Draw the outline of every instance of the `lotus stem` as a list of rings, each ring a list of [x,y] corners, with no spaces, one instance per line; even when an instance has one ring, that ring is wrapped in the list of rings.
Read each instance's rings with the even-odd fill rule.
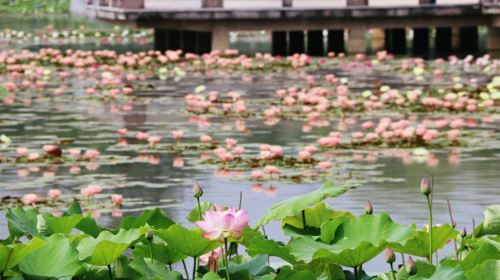
[[[456,227],[456,224],[453,218],[452,213],[451,204],[449,200],[447,200],[448,208],[449,213],[450,217],[451,226],[454,228]],[[456,258],[458,259],[458,251],[456,238],[453,239],[454,245],[454,249]]]
[[[152,265],[154,263],[153,254],[153,243],[151,239],[150,244],[150,255]]]
[[[202,218],[202,214],[200,201],[199,197],[196,197],[197,201],[198,208],[199,212],[199,219],[201,222]]]
[[[404,253],[401,253],[402,261],[402,265],[405,266],[405,258]]]
[[[196,274],[197,258],[198,257],[193,257],[193,268],[192,275],[192,279],[195,279]]]
[[[224,238],[224,259],[225,265],[224,263],[226,270],[226,274],[227,280],[230,280],[229,266],[228,261],[228,243],[227,238]]]
[[[243,196],[242,191],[240,191],[239,196],[239,209],[240,211],[242,206],[242,202]]]
[[[113,278],[112,272],[111,265],[107,265],[108,271],[108,275],[110,280],[114,279]]]
[[[396,280],[396,277],[394,272],[393,263],[390,263],[391,274],[393,279]]]
[[[433,226],[432,213],[432,206],[431,199],[429,195],[426,195],[429,211],[429,257],[429,263],[431,264],[433,263],[432,252],[433,245],[432,230]]]
[[[358,275],[359,277],[358,272],[358,267],[356,266],[354,266],[354,272],[355,280],[358,280],[359,279]]]
[[[184,270],[186,277],[187,280],[189,280],[189,275],[185,261],[186,260],[182,260],[182,262]]]
[[[464,249],[464,236],[463,238],[462,236],[461,241],[460,251],[458,259],[460,261],[462,257],[462,253]]]
[[[172,264],[170,263],[167,265],[169,266],[169,270],[172,271]]]
[[[305,210],[302,210],[302,221],[304,230],[305,230],[307,225],[306,222]]]

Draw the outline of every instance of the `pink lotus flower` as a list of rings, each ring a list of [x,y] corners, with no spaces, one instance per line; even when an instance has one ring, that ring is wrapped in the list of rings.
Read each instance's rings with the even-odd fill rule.
[[[307,162],[311,160],[311,153],[307,151],[300,151],[298,155],[298,158],[300,161]]]
[[[172,131],[172,138],[176,140],[179,140],[184,137],[184,131],[180,130],[174,130],[176,131]]]
[[[61,192],[59,189],[51,189],[50,191],[49,189],[48,196],[52,199],[56,199],[60,197],[62,193]]]
[[[19,157],[25,157],[29,155],[29,150],[27,148],[23,147],[20,147],[16,149],[16,152]]]
[[[235,147],[238,143],[239,142],[235,139],[231,138],[226,138],[225,141],[226,145],[228,148]]]
[[[116,131],[122,136],[126,135],[128,131],[126,128],[121,128]]]
[[[32,205],[36,203],[39,199],[38,195],[34,194],[35,193],[31,193],[23,196],[22,201],[24,205]]]
[[[40,158],[39,154],[37,153],[31,153],[28,155],[28,159],[31,161],[34,161]]]
[[[80,191],[80,194],[84,196],[90,197],[102,192],[102,187],[101,187],[98,185],[89,185],[89,186],[85,188]]]
[[[210,211],[205,212],[203,216],[205,220],[194,223],[205,232],[203,237],[210,240],[219,241],[223,242],[225,239],[232,238],[237,239],[241,237],[243,229],[248,225],[249,219],[247,212],[243,210],[235,210],[233,207],[226,210]]]
[[[139,132],[136,134],[136,138],[139,140],[147,140],[148,136],[149,137],[147,133],[143,132]]]
[[[70,149],[69,152],[71,157],[75,158],[79,158],[81,154],[81,151],[78,149]]]
[[[447,134],[449,139],[453,141],[457,140],[457,138],[458,138],[460,134],[460,130],[456,129],[455,129],[448,131],[448,133]]]
[[[220,259],[222,255],[222,246],[221,246],[199,257],[200,265],[208,265],[210,257],[211,258],[212,258],[216,261]]]
[[[258,180],[263,178],[264,176],[264,172],[263,172],[259,170],[254,170],[256,171],[252,171],[251,175],[252,179]]]
[[[278,168],[279,167],[268,165],[264,167],[264,172],[270,174],[279,174],[280,172]]]
[[[118,207],[122,205],[123,201],[123,196],[121,195],[116,194],[111,196],[112,203],[116,206],[118,206]]]
[[[150,146],[153,146],[159,143],[161,139],[160,137],[156,136],[151,136],[147,139],[148,141]]]
[[[204,135],[200,136],[200,141],[203,143],[210,143],[212,141],[212,137],[208,135]]]
[[[319,162],[317,166],[318,166],[318,168],[322,170],[326,170],[328,169],[332,166],[331,162],[327,162],[325,161],[323,162]]]
[[[97,158],[100,154],[99,151],[93,149],[89,149],[87,150],[86,151],[84,157],[87,159],[93,159]]]

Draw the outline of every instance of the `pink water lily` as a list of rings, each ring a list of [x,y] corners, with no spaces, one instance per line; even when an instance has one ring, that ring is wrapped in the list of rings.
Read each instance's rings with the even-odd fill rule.
[[[194,223],[205,232],[203,237],[210,240],[219,241],[224,241],[224,239],[233,238],[237,239],[241,237],[243,229],[247,226],[249,221],[249,217],[246,211],[242,210],[235,210],[234,208],[230,208],[226,210],[213,211],[209,211],[205,212],[203,216],[204,220]]]

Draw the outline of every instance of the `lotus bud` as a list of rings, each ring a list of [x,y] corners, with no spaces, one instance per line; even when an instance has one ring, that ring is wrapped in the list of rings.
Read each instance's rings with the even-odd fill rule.
[[[217,272],[218,271],[218,267],[217,262],[218,262],[216,258],[212,256],[209,256],[208,260],[208,264],[207,264],[209,271],[213,272]]]
[[[193,190],[193,195],[195,198],[199,198],[203,195],[203,191],[200,185],[196,182],[195,182],[193,186],[192,192]]]
[[[465,227],[460,231],[460,235],[463,239],[464,238],[467,236],[467,231]]]
[[[146,232],[145,235],[145,236],[148,241],[152,241],[153,239],[153,237],[154,235],[152,230],[150,230]]]
[[[427,182],[427,181],[424,177],[421,182],[420,188],[420,192],[425,195],[427,196],[431,194],[431,189]]]
[[[394,252],[389,248],[391,247],[387,247],[385,251],[385,259],[387,263],[391,264],[395,262],[396,258]]]
[[[369,215],[373,214],[373,208],[372,204],[370,200],[368,200],[365,205],[365,213]]]
[[[409,256],[405,267],[406,271],[410,276],[416,274],[417,270],[416,264],[411,256]]]

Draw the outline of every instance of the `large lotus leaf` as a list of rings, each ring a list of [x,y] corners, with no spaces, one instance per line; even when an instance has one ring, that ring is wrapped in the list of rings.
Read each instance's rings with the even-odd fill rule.
[[[281,269],[275,280],[308,280],[315,279],[314,275],[311,271],[307,270],[292,270],[290,267],[286,266],[282,268]]]
[[[45,227],[43,233],[45,236],[49,236],[55,233],[69,234],[74,227],[84,218],[81,214],[76,214],[67,216],[57,217],[51,215],[47,213],[45,213],[38,215],[37,220],[38,218],[38,224],[44,223]]]
[[[167,271],[164,264],[158,263],[147,263],[141,258],[136,258],[130,263],[130,267],[136,271],[144,277],[139,279],[156,280],[183,280],[182,276],[179,272],[173,271]]]
[[[429,253],[429,231],[415,231],[410,239],[404,243],[392,244],[391,243],[391,247],[394,251],[408,254],[423,257],[427,257]],[[434,226],[432,234],[433,238],[433,242],[432,253],[445,246],[449,241],[457,237],[458,232],[449,225],[443,225],[441,226]]]
[[[141,275],[130,266],[131,261],[132,261],[128,256],[122,255],[115,261],[114,269],[114,273],[116,277],[116,279],[139,279]],[[109,271],[108,273],[108,278],[109,276]]]
[[[257,276],[261,276],[273,272],[273,269],[267,265],[268,261],[268,255],[262,254],[252,258],[248,260],[248,256],[240,256],[233,258],[229,265],[229,271],[231,274],[235,273],[239,271],[247,271],[253,279]],[[240,263],[236,263],[234,262],[240,259]]]
[[[492,205],[488,207],[487,207],[484,213],[484,217],[483,228],[485,233],[488,234],[496,235],[500,235],[500,205]]]
[[[305,209],[304,212],[306,220],[306,226],[311,227],[320,228],[323,223],[330,220],[341,217],[348,217],[352,218],[354,217],[351,213],[338,211],[334,210],[325,203],[320,203],[312,207]],[[296,228],[303,228],[302,213],[285,218],[282,222],[282,226],[287,224],[292,226]]]
[[[287,247],[280,245],[276,241],[267,239],[259,232],[256,231],[249,228],[245,228],[243,238],[241,242],[245,245],[247,249],[247,253],[251,256],[256,256],[262,254],[278,257],[286,261],[291,264],[297,263],[295,257],[290,254]]]
[[[222,280],[224,279],[220,277],[217,273],[213,272],[207,272],[209,273],[204,274],[202,278],[198,278],[196,279],[209,280]]]
[[[161,229],[165,229],[176,223],[165,215],[165,214],[160,208],[156,208],[152,210],[148,210],[144,211],[142,215],[138,217],[131,216],[124,218],[120,226],[121,229],[129,229],[138,228],[143,226],[147,224],[154,228]]]
[[[483,263],[476,266],[472,269],[468,271],[465,272],[465,275],[468,280],[487,279],[500,279],[500,260],[495,260],[491,259],[491,260],[484,261]],[[446,278],[441,278],[444,279]],[[448,280],[450,279],[445,279]]]
[[[8,208],[6,216],[9,232],[11,238],[18,238],[24,235],[28,234],[34,236],[38,234],[37,225],[37,216],[40,212],[34,208],[29,208],[25,209],[21,207],[15,208]]]
[[[6,245],[0,244],[0,274],[3,274],[17,265],[25,256],[43,246],[47,243],[39,238],[35,237],[27,243],[24,244],[20,243]]]
[[[143,243],[138,245],[134,247],[133,255],[136,257],[146,258],[151,259],[151,246],[153,253],[153,259],[159,262],[166,264],[171,264],[176,263],[188,257],[177,250],[172,246],[164,244],[153,243],[152,246],[148,243]]]
[[[302,210],[314,205],[328,198],[335,197],[341,195],[353,187],[345,186],[337,187],[330,183],[325,183],[318,189],[307,194],[300,196],[291,198],[274,205],[270,210],[268,214],[263,217],[255,226],[257,228],[268,223],[272,220],[278,220],[280,221],[289,216],[294,216],[300,214]]]
[[[312,262],[307,264],[297,264],[293,267],[297,270],[306,270],[310,271],[315,275],[314,279],[321,280],[345,280],[345,275],[342,267],[336,264],[329,263],[322,260],[316,260]]]
[[[451,266],[445,263],[439,265],[435,272],[431,277],[427,277],[421,276],[418,272],[418,267],[417,270],[417,274],[409,277],[408,279],[411,280],[444,280],[442,279],[449,280],[466,280],[464,273],[464,271],[461,265]],[[487,278],[474,278],[477,279],[489,279]]]
[[[85,233],[95,238],[103,231],[105,230],[104,228],[100,227],[97,223],[95,219],[90,216],[87,216],[80,220],[80,222],[74,227],[77,229],[84,233]]]
[[[497,260],[500,259],[500,249],[496,246],[491,243],[483,242],[481,246],[475,250],[471,250],[463,260],[462,265],[465,271],[469,270],[482,263],[487,260],[493,259]]]
[[[108,231],[101,232],[97,238],[88,237],[81,240],[77,248],[79,252],[80,259],[94,265],[102,266],[111,264],[117,258],[135,241],[139,239],[146,230],[142,228],[140,229],[136,229],[126,230],[122,229],[115,235]]]
[[[19,263],[19,268],[23,273],[34,276],[55,278],[70,277],[74,276],[79,271],[82,269],[78,256],[78,252],[70,244],[69,239],[61,234],[55,234],[45,239],[46,245],[26,255]]]
[[[343,223],[339,225],[335,224],[336,231],[334,235],[328,235],[334,239],[330,240],[325,236],[322,240],[332,244],[330,245],[310,238],[300,237],[292,240],[288,245],[290,249],[290,253],[300,260],[307,262],[323,257],[329,259],[333,262],[345,266],[353,267],[358,266],[370,260],[379,254],[390,243],[400,243],[404,242],[410,237],[414,231],[414,226],[403,226],[393,222],[385,212],[378,215],[363,215],[355,219],[348,219]],[[328,229],[328,221],[322,229]]]
[[[203,232],[201,230],[195,229],[190,230],[178,224],[175,224],[166,229],[161,229],[156,231],[155,234],[169,245],[172,246],[182,253],[188,256],[195,257],[200,256],[211,251],[220,246],[222,246],[220,242],[208,240],[202,237]]]
[[[194,206],[186,218],[191,222],[194,222],[202,220],[200,219],[206,211],[210,210],[210,208],[212,204],[208,202],[201,202],[200,204],[201,212],[201,216],[200,214],[200,210],[197,204]]]

